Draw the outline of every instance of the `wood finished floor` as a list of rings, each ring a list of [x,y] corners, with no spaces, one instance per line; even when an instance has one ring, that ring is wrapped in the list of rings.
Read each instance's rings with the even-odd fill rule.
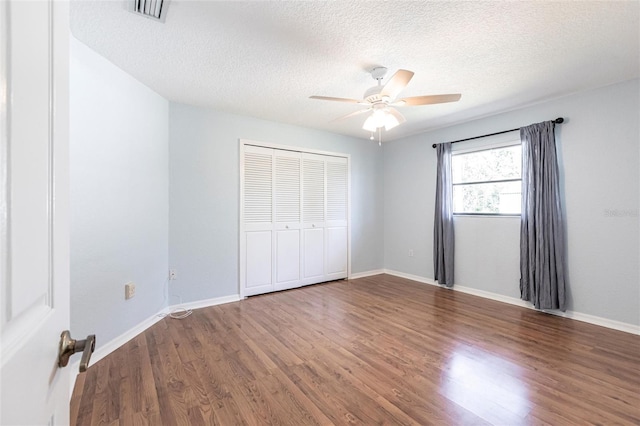
[[[243,301],[197,310],[185,320],[164,319],[79,375],[71,404],[72,425],[208,425],[414,424],[424,425],[619,424],[640,425],[640,337],[387,275],[330,283],[250,298]]]

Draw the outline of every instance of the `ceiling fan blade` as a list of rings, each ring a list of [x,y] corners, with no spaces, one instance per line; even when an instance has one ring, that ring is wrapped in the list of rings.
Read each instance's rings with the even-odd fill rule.
[[[391,105],[398,106],[412,106],[425,105],[445,103],[458,101],[461,97],[461,94],[445,94],[441,95],[430,95],[411,97],[399,99]]]
[[[414,75],[415,74],[411,71],[401,69],[397,71],[385,85],[380,93],[381,96],[387,96],[392,99],[393,99],[399,94],[401,90],[405,88]]]
[[[367,109],[365,109],[359,110],[343,116],[337,118],[331,121],[331,122],[340,121],[346,119],[371,111],[371,108]]]
[[[331,101],[335,101],[349,103],[354,103],[359,104],[363,103],[363,101],[359,100],[344,98],[333,97],[317,96],[310,96],[310,99],[324,100]]]

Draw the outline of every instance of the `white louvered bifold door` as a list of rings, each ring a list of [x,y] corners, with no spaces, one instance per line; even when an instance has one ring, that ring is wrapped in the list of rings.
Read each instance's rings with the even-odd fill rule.
[[[301,285],[301,188],[301,153],[281,150],[274,150],[275,171],[274,182],[276,243],[275,244],[275,291],[297,287]]]
[[[240,239],[240,284],[242,296],[248,296],[344,278],[348,276],[349,196],[349,159],[344,157],[307,153],[243,144],[241,150],[241,216]]]
[[[310,284],[324,281],[325,243],[325,203],[326,199],[325,188],[325,156],[305,153],[302,155],[303,173],[303,275],[302,280],[303,284]]]
[[[326,203],[325,250],[325,277],[331,280],[335,279],[346,278],[348,274],[348,200],[349,184],[348,159],[340,157],[326,157]]]
[[[241,238],[241,264],[240,279],[246,296],[273,291],[273,265],[272,256],[274,243],[273,238],[273,173],[274,165],[272,149],[250,146],[246,146],[244,150],[244,170],[242,170],[242,207],[243,234]]]

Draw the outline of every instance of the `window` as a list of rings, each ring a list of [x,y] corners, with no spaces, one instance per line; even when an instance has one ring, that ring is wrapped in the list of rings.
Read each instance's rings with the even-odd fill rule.
[[[455,214],[502,215],[520,215],[521,209],[521,144],[504,146],[503,147],[462,152],[452,154],[453,209]]]

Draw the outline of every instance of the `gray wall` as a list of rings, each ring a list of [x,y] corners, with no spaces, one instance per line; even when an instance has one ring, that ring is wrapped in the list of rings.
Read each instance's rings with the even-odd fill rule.
[[[178,279],[170,282],[171,304],[205,299],[238,294],[239,170],[239,138],[334,152],[351,154],[351,200],[352,272],[356,273],[383,268],[383,212],[382,149],[377,143],[343,136],[180,104],[171,103],[169,126],[169,251],[170,267],[178,270]]]
[[[105,343],[134,327],[164,307],[166,303],[164,293],[168,268],[168,102],[72,37],[71,44],[70,89],[71,257],[71,332],[77,338],[96,333],[98,346]],[[130,281],[136,284],[136,296],[129,300],[124,300],[124,285]]]
[[[427,278],[433,279],[432,250],[432,233],[435,178],[435,151],[430,144],[494,132],[563,116],[567,122],[558,126],[556,134],[559,148],[565,212],[567,221],[569,310],[636,325],[640,323],[639,227],[638,211],[639,207],[640,89],[638,79],[542,103],[530,107],[384,144],[384,184],[385,188],[384,227],[384,268]],[[483,218],[459,217],[455,219],[456,233],[456,284],[511,297],[519,297],[519,222],[517,218]],[[408,249],[414,249],[415,257],[408,257]]]

